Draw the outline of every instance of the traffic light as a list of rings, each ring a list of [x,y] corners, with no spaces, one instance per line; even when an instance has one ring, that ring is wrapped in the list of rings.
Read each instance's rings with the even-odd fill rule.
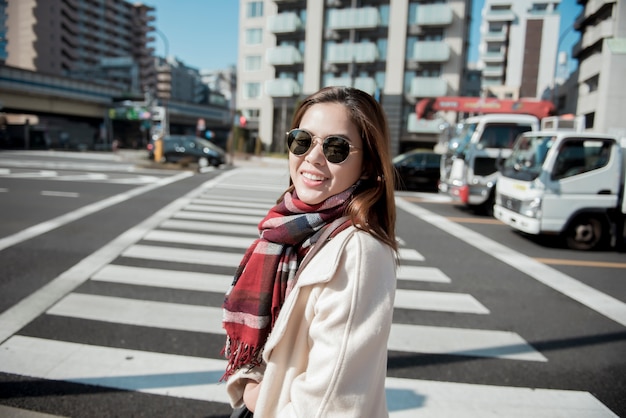
[[[240,115],[239,118],[239,126],[241,127],[245,127],[247,123],[246,117],[244,115]]]

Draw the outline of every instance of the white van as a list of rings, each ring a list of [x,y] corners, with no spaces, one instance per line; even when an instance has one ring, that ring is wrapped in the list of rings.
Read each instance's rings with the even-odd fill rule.
[[[490,114],[467,118],[459,126],[454,139],[450,140],[447,152],[442,156],[440,174],[439,191],[448,194],[455,200],[490,214],[492,210],[495,194],[495,187],[498,171],[498,165],[501,161],[509,156],[514,142],[519,135],[528,131],[535,131],[539,129],[539,119],[533,116],[517,114]]]

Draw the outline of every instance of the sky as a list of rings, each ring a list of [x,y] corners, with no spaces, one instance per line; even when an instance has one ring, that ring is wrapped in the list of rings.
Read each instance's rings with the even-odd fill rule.
[[[224,69],[237,64],[239,6],[240,0],[142,0],[145,4],[156,8],[154,25],[158,31],[155,35],[156,40],[154,44],[156,55],[164,56],[167,48],[168,55],[176,57],[186,65],[193,68],[213,70]],[[570,58],[572,46],[580,39],[578,33],[571,29],[571,25],[582,9],[576,0],[562,0],[560,7],[562,13],[560,35],[566,34],[560,38],[559,51],[565,51]],[[470,41],[469,62],[476,62],[478,55],[479,29],[482,9],[485,0],[474,0],[473,4]],[[575,68],[575,63],[571,63],[569,69]]]

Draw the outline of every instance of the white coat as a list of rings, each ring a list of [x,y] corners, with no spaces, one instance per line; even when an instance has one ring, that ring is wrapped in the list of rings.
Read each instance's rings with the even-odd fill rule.
[[[350,227],[340,233],[319,250],[301,272],[295,287],[286,299],[273,330],[268,339],[263,352],[264,365],[253,370],[241,369],[228,379],[227,389],[233,407],[241,407],[245,378],[263,382],[254,413],[255,418],[294,417],[373,417],[388,417],[385,393],[385,383],[387,359],[387,343],[391,325],[396,282],[395,273],[396,262],[392,249],[366,232]]]

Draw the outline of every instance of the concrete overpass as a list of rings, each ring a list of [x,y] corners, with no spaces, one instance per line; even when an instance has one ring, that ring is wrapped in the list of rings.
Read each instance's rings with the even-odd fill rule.
[[[122,107],[121,100],[126,94],[121,90],[91,83],[4,66],[0,66],[0,113],[10,114],[28,114],[37,116],[42,129],[50,128],[51,132],[59,131],[64,124],[72,135],[84,137],[102,136],[102,126],[108,127],[113,125],[109,119],[110,109]],[[169,101],[167,106],[170,129],[173,133],[176,129],[194,131],[198,119],[204,119],[207,128],[228,131],[232,124],[229,108],[207,105]],[[113,134],[109,130],[101,140],[105,143],[111,144]],[[84,126],[74,128],[67,125],[75,122]]]

